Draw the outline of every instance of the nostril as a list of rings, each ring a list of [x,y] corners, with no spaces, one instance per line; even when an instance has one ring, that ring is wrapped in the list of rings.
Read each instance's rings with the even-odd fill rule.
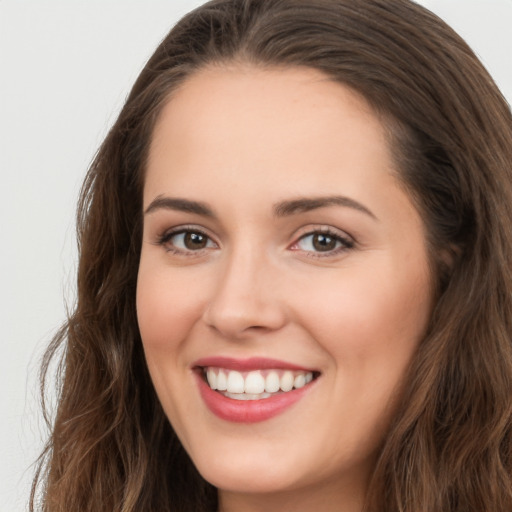
[[[210,329],[228,338],[236,338],[250,334],[260,335],[269,333],[278,329],[284,325],[284,316],[278,316],[278,314],[268,314],[268,312],[255,310],[249,311],[229,311],[218,309],[210,309],[203,317],[205,323]]]
[[[203,313],[203,321],[211,328],[226,337],[234,338],[251,333],[260,335],[281,328],[286,322],[285,306],[273,287],[267,285],[258,277],[261,273],[261,269],[255,268],[250,264],[244,265],[231,262],[228,270],[219,276],[217,285],[205,306]],[[266,279],[271,279],[267,275]]]

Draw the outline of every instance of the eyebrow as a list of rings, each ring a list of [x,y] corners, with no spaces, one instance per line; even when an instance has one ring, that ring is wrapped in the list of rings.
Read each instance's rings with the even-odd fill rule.
[[[192,213],[208,217],[216,217],[212,209],[205,203],[179,198],[175,198],[163,196],[160,195],[153,200],[144,212],[145,215],[153,212],[156,210],[163,209],[180,211],[188,213]]]
[[[351,208],[370,216],[373,220],[378,220],[374,213],[362,204],[355,200],[344,196],[334,196],[307,198],[300,198],[292,200],[280,202],[274,206],[274,215],[277,217],[284,217],[299,213],[303,213],[317,209],[332,206],[339,206]]]
[[[273,212],[275,217],[285,217],[318,209],[331,206],[339,206],[351,208],[367,215],[376,220],[378,220],[374,213],[366,207],[353,199],[343,196],[328,196],[324,197],[301,198],[279,202],[273,206]],[[160,195],[155,198],[146,209],[143,213],[146,215],[160,209],[180,211],[199,215],[212,218],[216,217],[211,207],[207,203],[180,198],[174,198]]]

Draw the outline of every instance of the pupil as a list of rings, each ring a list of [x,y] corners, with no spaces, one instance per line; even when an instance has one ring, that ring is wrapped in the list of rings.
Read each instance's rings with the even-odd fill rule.
[[[316,234],[313,239],[313,245],[316,250],[321,251],[327,251],[335,249],[336,241],[333,237],[326,235],[320,234]]]
[[[185,246],[189,249],[195,250],[200,249],[206,247],[207,241],[206,237],[199,233],[189,233],[191,232],[185,234]]]

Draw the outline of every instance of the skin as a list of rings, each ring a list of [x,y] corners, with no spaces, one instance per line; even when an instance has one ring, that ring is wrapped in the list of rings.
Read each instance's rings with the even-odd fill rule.
[[[432,307],[432,293],[423,222],[399,181],[383,126],[361,95],[310,69],[257,69],[245,66],[207,68],[193,75],[170,99],[158,120],[150,149],[144,192],[144,210],[144,233],[137,292],[138,317],[147,363],[160,401],[180,440],[204,478],[219,488],[220,509],[224,511],[319,510],[360,511],[378,449],[392,416],[401,381],[416,348],[425,333]],[[321,372],[303,399],[274,418],[254,424],[231,423],[214,416],[202,401],[192,367],[195,360],[212,356],[274,358]],[[351,199],[368,211],[350,204],[330,204],[317,208],[275,216],[275,204],[286,201],[337,195]],[[153,201],[165,196],[207,203],[214,217],[157,206]],[[181,234],[161,240],[163,234],[184,228],[206,233],[208,242],[202,250],[184,244]],[[333,231],[334,250],[316,250],[310,234],[327,229]]]

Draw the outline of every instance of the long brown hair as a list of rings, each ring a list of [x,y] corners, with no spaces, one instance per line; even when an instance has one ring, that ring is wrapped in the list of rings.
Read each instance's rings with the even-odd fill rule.
[[[512,117],[508,105],[481,64],[461,38],[434,14],[408,0],[213,0],[183,18],[158,47],[137,80],[118,119],[100,149],[86,177],[78,207],[77,228],[80,258],[76,307],[48,349],[43,363],[42,384],[44,389],[49,363],[61,353],[58,405],[51,432],[34,484],[30,509],[57,512],[207,511],[216,509],[216,490],[201,478],[178,441],[159,404],[146,369],[135,311],[135,289],[141,242],[142,187],[145,163],[153,126],[164,102],[190,75],[203,66],[241,61],[256,66],[304,66],[316,69],[363,94],[383,121],[395,156],[399,177],[424,218],[438,297],[427,336],[420,345],[406,377],[398,413],[385,438],[369,488],[367,510],[374,512],[500,512],[512,509]]]

